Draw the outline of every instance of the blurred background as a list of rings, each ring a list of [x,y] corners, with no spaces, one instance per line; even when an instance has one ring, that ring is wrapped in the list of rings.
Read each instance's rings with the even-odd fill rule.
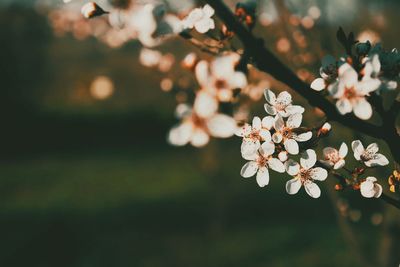
[[[175,123],[174,110],[179,97],[166,93],[165,86],[160,85],[166,74],[144,66],[139,62],[140,44],[134,40],[116,44],[109,38],[107,43],[90,35],[90,22],[60,24],[57,16],[64,7],[62,1],[0,0],[0,114],[2,123],[0,145],[0,266],[57,266],[61,267],[118,266],[275,266],[398,266],[400,262],[400,227],[399,212],[379,201],[362,199],[359,192],[333,192],[334,181],[328,178],[319,200],[310,199],[303,191],[294,196],[287,195],[284,188],[287,177],[275,173],[268,188],[260,189],[253,179],[242,179],[238,173],[244,162],[240,156],[240,139],[214,140],[201,150],[191,147],[175,148],[166,143],[166,134]],[[388,50],[400,45],[398,31],[400,2],[396,0],[339,0],[333,1],[321,0],[307,1],[291,0],[287,1],[261,1],[259,23],[255,30],[256,34],[266,38],[266,44],[302,78],[309,81],[318,74],[319,60],[326,52],[338,56],[343,53],[335,40],[335,32],[340,25],[360,37],[382,42]],[[189,51],[202,52],[180,39],[172,39],[162,46],[162,51],[174,54],[179,60]],[[368,143],[373,140],[342,129],[334,123],[335,133],[325,143],[338,147],[343,140],[349,141],[359,138]],[[309,108],[304,123],[309,126],[322,121]],[[251,111],[252,115],[264,115],[260,98]],[[384,185],[390,171],[380,170],[377,174]],[[168,74],[185,80],[187,73]],[[281,90],[284,86],[271,80],[274,89]],[[298,97],[294,100],[306,106],[305,100]],[[385,145],[380,143],[384,153],[390,154]],[[299,27],[303,37],[298,36]]]

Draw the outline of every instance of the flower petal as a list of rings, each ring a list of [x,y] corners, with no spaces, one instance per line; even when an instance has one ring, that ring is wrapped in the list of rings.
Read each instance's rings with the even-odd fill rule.
[[[341,159],[339,161],[334,164],[333,169],[334,169],[336,170],[341,168],[345,166],[345,160]]]
[[[268,104],[264,104],[264,108],[267,113],[271,115],[276,115],[277,113],[276,109],[275,107]]]
[[[372,198],[375,194],[374,187],[374,183],[370,181],[365,181],[360,184],[360,191],[362,196],[368,198]]]
[[[287,106],[285,110],[286,110],[286,112],[290,115],[298,113],[304,113],[305,110],[302,106],[298,105],[289,105],[291,106]]]
[[[379,184],[375,183],[374,188],[374,192],[375,192],[374,196],[375,198],[379,198],[382,194],[383,190],[382,186]]]
[[[176,146],[183,146],[187,144],[190,140],[192,135],[193,129],[193,127],[191,123],[182,123],[172,128],[169,133],[167,138],[169,143]]]
[[[262,127],[269,130],[273,127],[274,123],[274,117],[270,116],[267,116],[262,119]]]
[[[260,130],[262,125],[261,123],[261,119],[257,116],[255,116],[252,121],[252,126],[253,130]]]
[[[301,183],[300,179],[296,178],[290,179],[292,180],[287,181],[286,185],[286,189],[287,193],[291,195],[295,194],[299,191],[301,187]]]
[[[237,125],[235,120],[231,117],[227,115],[221,114],[217,114],[208,119],[206,123],[209,131],[212,136],[219,138],[227,138],[233,136],[237,128]]]
[[[323,181],[327,179],[328,173],[326,169],[319,167],[315,167],[317,168],[312,168],[309,173],[311,179],[312,178],[314,180]]]
[[[272,141],[275,143],[280,143],[283,139],[283,137],[281,133],[277,132],[275,132],[272,136]]]
[[[350,102],[347,98],[343,98],[345,99],[341,99],[336,102],[336,106],[339,112],[343,115],[351,112],[353,108]]]
[[[354,153],[354,156],[356,160],[360,160],[360,156],[363,154],[364,150],[364,148],[360,140],[356,140],[352,142],[352,149]]]
[[[286,171],[289,175],[294,176],[298,174],[300,170],[300,164],[291,159],[289,159],[289,160],[285,162],[285,167]]]
[[[280,93],[279,94],[277,98],[277,102],[278,102],[283,106],[287,106],[292,103],[292,96],[287,91],[283,91]]]
[[[301,125],[302,119],[302,115],[301,113],[297,113],[297,114],[290,115],[286,123],[287,127],[291,128],[292,129],[297,128]]]
[[[279,160],[282,162],[284,162],[288,160],[288,153],[285,151],[281,151],[278,155]]]
[[[371,144],[367,146],[366,151],[370,154],[375,154],[379,151],[379,147],[377,143],[371,143]]]
[[[241,145],[241,153],[243,158],[248,159],[249,159],[248,157],[252,158],[254,154],[257,154],[257,152],[260,147],[260,143],[257,139],[256,141],[249,139],[244,139]]]
[[[202,60],[196,64],[195,71],[195,75],[197,80],[201,87],[207,87],[210,79],[209,69],[208,71],[209,64],[207,61],[203,60]]]
[[[299,147],[297,142],[293,139],[287,139],[284,141],[284,145],[285,149],[289,154],[293,155],[297,155],[299,152]]]
[[[275,116],[274,127],[275,130],[277,131],[281,131],[283,128],[285,124],[283,118],[279,114]]]
[[[369,167],[380,166],[385,166],[389,164],[389,162],[387,158],[383,155],[379,153],[378,153],[374,155],[373,159],[369,160],[365,162],[365,165]]]
[[[326,84],[324,79],[320,78],[315,79],[311,84],[311,87],[312,89],[317,91],[321,91],[326,88]]]
[[[362,98],[358,100],[357,100],[354,105],[353,108],[354,114],[359,118],[363,120],[367,120],[371,118],[373,113],[371,105],[366,99]]]
[[[207,92],[203,91],[199,91],[196,96],[196,98],[194,102],[194,110],[197,115],[202,118],[206,118],[210,117],[215,114],[218,109],[218,102],[216,98]]]
[[[252,125],[250,125],[246,123],[247,124],[245,124],[241,127],[239,127],[235,133],[235,135],[239,136],[240,137],[245,137],[251,134],[252,127],[250,126]]]
[[[315,151],[311,149],[308,149],[302,153],[300,160],[300,164],[303,168],[308,170],[309,169],[315,165],[317,157]]]
[[[269,104],[274,105],[276,101],[276,95],[269,89],[265,89],[264,91],[264,95],[266,100]],[[273,113],[272,115],[274,115]]]
[[[262,140],[267,142],[271,141],[271,134],[268,130],[264,129],[261,129],[259,132],[259,134],[262,139]]]
[[[274,152],[275,148],[275,144],[271,142],[264,142],[261,146],[261,150],[263,155],[266,156],[272,155]]]
[[[313,198],[319,198],[321,194],[321,191],[317,184],[310,181],[308,181],[304,184],[305,190],[307,193],[307,194]]]
[[[242,177],[247,178],[254,176],[258,170],[258,167],[257,162],[253,161],[249,161],[243,166],[240,173]]]
[[[260,167],[257,173],[256,180],[259,186],[262,187],[263,187],[269,184],[269,173],[268,168],[264,167]]]
[[[304,142],[310,140],[312,137],[312,132],[310,131],[308,132],[306,132],[298,135],[294,135],[293,138],[295,140],[299,142]]]
[[[195,129],[193,132],[191,139],[191,144],[196,147],[202,147],[206,145],[209,141],[209,136],[203,129],[199,128],[195,128]]]
[[[339,157],[342,158],[343,158],[347,155],[348,151],[348,147],[347,147],[346,143],[343,142],[340,147],[339,150]]]
[[[278,159],[276,158],[270,158],[268,161],[268,166],[273,170],[280,173],[284,173],[285,171],[285,167],[283,163]]]

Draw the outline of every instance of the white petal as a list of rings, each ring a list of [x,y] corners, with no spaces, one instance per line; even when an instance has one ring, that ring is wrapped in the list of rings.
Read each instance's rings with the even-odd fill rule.
[[[375,192],[374,196],[375,198],[379,198],[381,195],[383,191],[383,189],[381,185],[376,183],[375,182],[374,188],[374,192]]]
[[[265,167],[261,167],[258,171],[257,173],[256,180],[258,184],[260,187],[264,187],[264,186],[268,185],[269,181],[269,172],[267,168]]]
[[[265,89],[264,91],[264,95],[267,102],[273,105],[276,101],[276,97],[274,93],[270,90],[269,89]],[[275,115],[273,114],[272,114],[270,115]]]
[[[369,181],[375,183],[373,182],[377,182],[377,178],[372,176],[370,176],[366,178],[366,181]],[[371,188],[372,190],[372,187]]]
[[[299,148],[298,144],[295,140],[291,139],[287,139],[284,141],[284,145],[285,149],[289,154],[293,155],[297,155],[299,152]]]
[[[268,156],[273,154],[275,149],[275,144],[271,142],[264,142],[261,146],[261,151],[264,156]]]
[[[305,169],[309,169],[315,165],[317,157],[315,151],[311,149],[308,149],[302,153],[300,160],[300,165]]]
[[[348,153],[348,149],[347,145],[343,142],[340,147],[339,150],[339,156],[340,158],[344,158],[347,154]]]
[[[341,168],[345,166],[345,160],[341,159],[339,161],[335,163],[333,168],[336,170]]]
[[[239,127],[237,131],[236,130],[235,135],[240,136],[238,137],[243,137],[247,136],[251,134],[252,127],[248,124],[247,123],[241,127]]]
[[[264,104],[264,108],[267,113],[271,115],[276,115],[277,113],[276,108],[268,104]]]
[[[359,118],[363,120],[367,120],[370,119],[373,113],[372,108],[370,104],[366,99],[362,98],[358,100],[357,100],[353,107],[354,114]]]
[[[302,114],[298,113],[296,114],[290,115],[286,123],[287,127],[291,128],[292,129],[297,128],[301,125],[302,119]]]
[[[288,153],[285,151],[281,151],[278,155],[279,160],[282,162],[284,162],[288,160]]]
[[[360,160],[360,156],[363,154],[364,150],[364,148],[360,140],[356,140],[352,142],[352,149],[354,153],[354,156],[356,160]]]
[[[274,126],[275,130],[280,131],[282,130],[285,124],[284,125],[284,121],[282,117],[279,114],[275,116]]]
[[[242,88],[246,86],[247,84],[247,79],[245,74],[241,72],[237,71],[233,73],[228,81],[229,81],[229,86],[230,84],[231,89]]]
[[[285,167],[286,171],[289,175],[294,176],[298,174],[300,170],[300,164],[291,159],[289,159],[289,160],[285,162]]]
[[[300,179],[294,178],[288,181],[287,181],[286,185],[286,189],[287,193],[291,195],[295,194],[299,191],[301,187],[301,183]]]
[[[206,118],[210,117],[215,114],[218,108],[218,102],[216,98],[207,92],[203,91],[199,91],[196,96],[196,98],[194,102],[194,110],[198,116],[202,118]]]
[[[267,116],[262,119],[262,127],[269,130],[273,127],[274,123],[274,117],[270,116]]]
[[[347,98],[343,98],[345,99],[341,99],[336,102],[336,106],[339,112],[343,115],[351,112],[353,108],[350,102]]]
[[[321,191],[317,184],[314,183],[310,181],[309,181],[304,184],[305,190],[309,196],[311,196],[313,198],[319,198],[321,194]]]
[[[321,91],[326,88],[326,84],[324,79],[320,78],[315,79],[311,84],[311,87],[312,89],[317,91]]]
[[[358,75],[356,71],[349,65],[346,63],[339,68],[339,75],[342,82],[344,82],[345,86],[348,88],[350,88],[357,84],[358,80]]]
[[[284,173],[285,171],[285,167],[283,163],[278,159],[276,158],[270,158],[268,161],[268,166],[273,170],[280,173]]]
[[[251,177],[255,175],[258,169],[258,166],[256,162],[254,161],[249,161],[251,162],[247,162],[242,168],[240,173],[242,177],[247,178]]]
[[[195,130],[194,130],[190,141],[193,146],[197,147],[201,147],[206,145],[209,141],[209,136],[205,131],[200,128],[195,128]]]
[[[367,198],[371,198],[373,197],[375,193],[373,189],[374,187],[374,183],[369,181],[365,181],[361,183],[360,188],[361,195]]]
[[[208,71],[209,66],[208,62],[204,60],[202,60],[196,64],[195,71],[195,75],[198,82],[202,87],[207,87],[210,79],[209,69]]]
[[[301,106],[299,105],[291,105],[285,108],[286,112],[290,115],[298,113],[302,113],[306,110]]]
[[[300,142],[304,142],[310,140],[312,137],[312,132],[310,131],[308,132],[306,132],[298,135],[294,135],[293,138],[295,140]]]
[[[279,94],[277,98],[277,102],[278,102],[286,106],[292,103],[292,96],[286,91],[284,91],[280,93]]]
[[[267,142],[271,141],[271,135],[269,131],[265,129],[261,129],[259,133],[259,134],[262,139],[262,140]]]
[[[241,153],[244,158],[248,157],[252,157],[252,155],[256,154],[258,150],[260,147],[260,143],[257,139],[256,141],[248,139],[244,139],[241,145]]]
[[[236,122],[232,117],[222,114],[217,114],[212,117],[206,121],[207,127],[211,135],[215,137],[221,138],[225,138],[233,136],[236,130],[237,126]]]
[[[183,123],[179,125],[172,128],[169,133],[167,138],[169,143],[176,146],[182,146],[187,144],[190,140],[192,135],[193,129],[192,124],[190,123]]]
[[[323,181],[327,179],[328,173],[325,169],[320,167],[316,167],[311,169],[309,175],[310,173],[310,178],[312,178],[314,180]]]
[[[389,164],[389,162],[387,158],[383,155],[378,153],[379,154],[374,155],[374,158],[365,162],[365,165],[369,167],[380,166],[385,166]]]
[[[261,119],[257,116],[255,116],[252,121],[252,128],[255,130],[260,130],[262,125],[261,123]]]
[[[272,136],[272,141],[275,143],[280,143],[283,139],[283,137],[281,133],[277,132],[275,132]]]
[[[366,151],[368,151],[369,154],[375,154],[379,151],[379,147],[377,143],[371,143],[371,144],[367,146]]]
[[[213,16],[215,11],[214,10],[210,5],[206,4],[203,8],[203,10],[202,10],[205,16],[209,17]]]
[[[215,23],[213,19],[206,19],[204,18],[194,24],[194,28],[200,33],[205,33],[211,29],[214,29],[215,27]]]

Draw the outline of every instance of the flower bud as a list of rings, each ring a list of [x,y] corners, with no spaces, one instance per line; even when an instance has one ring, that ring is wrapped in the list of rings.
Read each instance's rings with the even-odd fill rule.
[[[105,11],[99,6],[94,2],[89,2],[82,7],[81,12],[84,17],[89,19],[94,17],[103,15],[104,14],[109,13]]]

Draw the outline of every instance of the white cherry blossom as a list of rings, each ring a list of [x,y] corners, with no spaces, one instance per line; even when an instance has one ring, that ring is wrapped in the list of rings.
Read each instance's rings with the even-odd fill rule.
[[[330,55],[326,55],[322,60],[322,67],[320,68],[320,72],[321,78],[318,78],[314,80],[311,84],[311,88],[317,91],[321,91],[325,89],[329,84],[336,80],[338,74],[338,70],[337,66],[336,59]]]
[[[215,29],[215,23],[213,19],[211,18],[214,14],[215,12],[213,8],[209,5],[207,4],[202,8],[196,8],[192,10],[186,18],[182,21],[183,27],[187,29],[191,29],[195,28],[199,33],[205,33],[211,29]]]
[[[182,116],[182,121],[171,129],[167,138],[170,144],[178,146],[183,146],[189,143],[196,147],[202,147],[208,143],[211,136],[219,138],[227,138],[232,136],[235,132],[237,128],[235,120],[231,117],[227,115],[219,113],[216,113],[209,117],[205,118],[200,117],[190,109],[183,109],[179,106],[181,110],[177,110],[176,113]]]
[[[372,176],[368,177],[360,184],[360,191],[362,196],[367,198],[371,198],[373,197],[378,198],[381,196],[383,189],[381,185],[377,183],[377,179],[374,177],[370,177]]]
[[[380,81],[375,79],[371,79],[367,77],[359,82],[357,72],[347,63],[346,63],[339,67],[339,74],[338,81],[330,85],[329,85],[328,89],[333,98],[337,99],[336,106],[339,112],[344,115],[345,114],[352,112],[359,118],[365,120],[371,118],[373,112],[370,104],[366,98],[370,93],[378,89],[380,85]]]
[[[303,113],[304,112],[304,108],[298,105],[292,105],[292,96],[286,91],[281,92],[276,98],[276,96],[271,90],[267,89],[263,92],[267,102],[264,106],[264,108],[268,114],[273,115],[279,114],[279,115],[283,117],[287,117],[293,114],[299,113]]]
[[[195,68],[195,72],[196,78],[202,89],[206,91],[218,101],[227,102],[231,101],[233,94],[233,89],[242,88],[247,85],[247,80],[246,76],[243,72],[234,70],[241,57],[235,53],[229,53],[216,58],[210,63],[204,60],[198,62]]]
[[[321,190],[316,183],[314,183],[315,180],[322,181],[326,180],[328,173],[324,168],[318,167],[312,168],[315,164],[317,159],[315,151],[311,149],[307,149],[301,156],[300,160],[300,164],[291,159],[287,160],[285,164],[286,172],[294,178],[286,182],[286,189],[287,193],[291,195],[296,194],[300,190],[301,186],[304,186],[305,190],[309,196],[315,198],[319,198],[321,194]]]
[[[256,173],[256,180],[259,186],[263,187],[269,184],[270,177],[269,176],[269,168],[277,172],[283,173],[285,172],[285,168],[282,162],[271,155],[274,153],[275,145],[271,142],[264,142],[259,149],[252,154],[246,155],[245,159],[250,160],[242,168],[240,172],[242,177],[247,178],[254,176]]]
[[[273,142],[278,143],[283,143],[285,149],[289,154],[296,155],[299,153],[299,146],[297,142],[304,142],[310,140],[312,137],[312,132],[310,131],[304,132],[299,134],[295,131],[300,127],[302,120],[302,114],[298,113],[289,116],[286,123],[280,114],[276,115],[274,125],[275,132],[272,136]]]
[[[319,161],[324,164],[326,166],[334,169],[338,169],[342,168],[345,164],[345,157],[348,153],[348,149],[347,145],[343,142],[340,147],[338,151],[337,149],[331,147],[327,147],[323,149],[323,153],[324,159]]]
[[[271,134],[269,130],[271,127],[270,123],[270,119],[266,117],[262,120],[257,116],[252,119],[252,125],[246,124],[239,128],[239,129],[236,133],[237,136],[243,137],[243,139],[241,147],[241,151],[242,155],[250,155],[255,153],[259,148],[262,142],[271,142]]]
[[[388,159],[382,154],[378,153],[379,148],[376,142],[369,145],[365,149],[364,147],[360,140],[356,140],[352,142],[352,148],[354,155],[355,159],[359,161],[362,161],[367,167],[382,166],[388,165],[389,163]]]

